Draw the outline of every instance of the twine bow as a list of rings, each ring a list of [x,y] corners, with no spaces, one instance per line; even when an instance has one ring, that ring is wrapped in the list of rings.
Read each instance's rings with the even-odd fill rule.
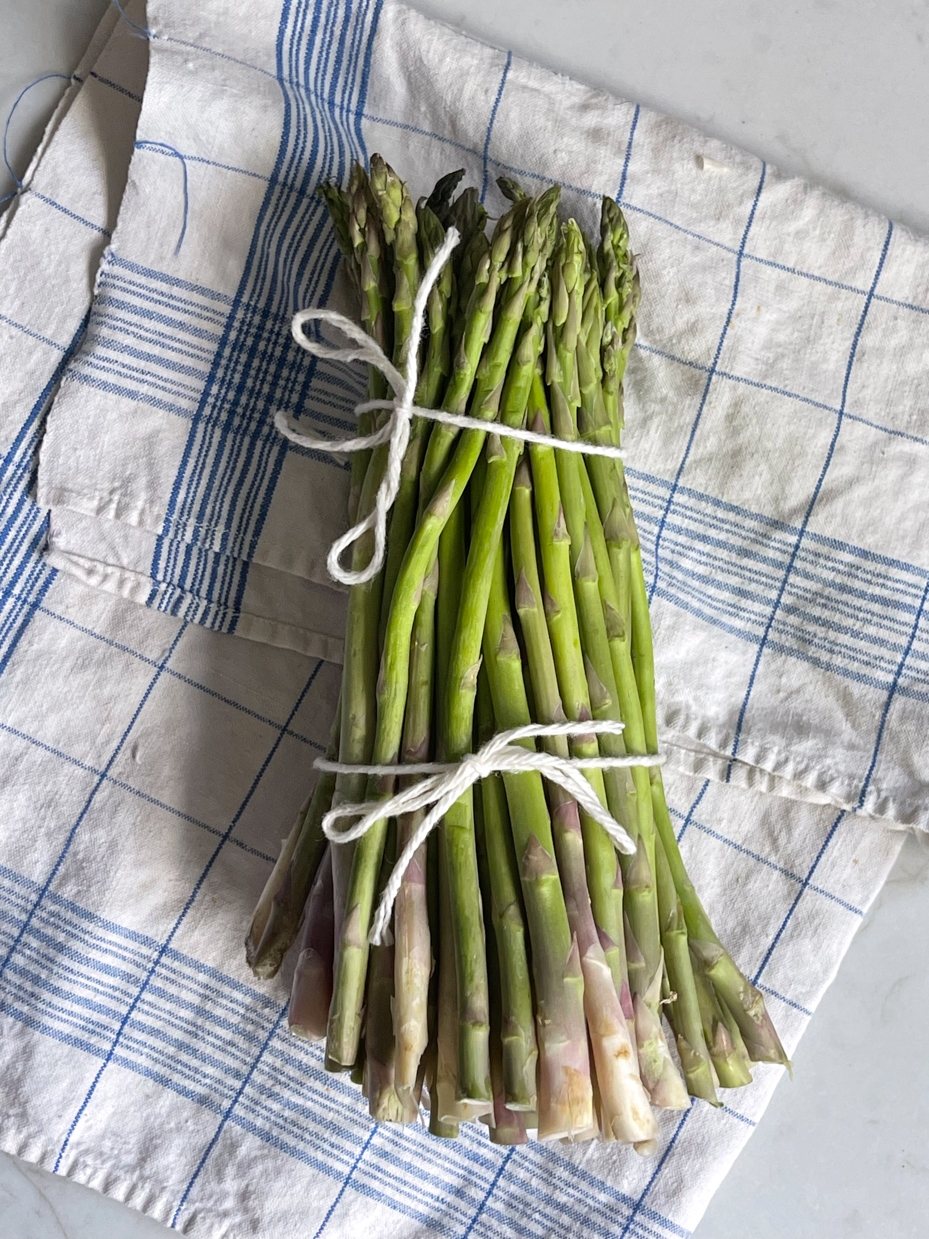
[[[379,821],[432,806],[405,846],[386,883],[371,926],[369,941],[375,945],[382,943],[405,872],[414,855],[451,806],[479,780],[495,773],[520,773],[532,770],[565,789],[578,803],[581,809],[601,824],[619,851],[629,855],[636,851],[631,837],[603,806],[581,771],[585,770],[658,765],[663,759],[657,755],[632,755],[566,759],[550,753],[524,747],[517,742],[524,739],[621,733],[624,724],[613,720],[587,721],[550,725],[530,724],[498,733],[478,750],[455,763],[428,763],[378,766],[351,765],[319,758],[314,764],[318,769],[338,773],[360,773],[381,776],[423,774],[422,780],[378,802],[344,803],[332,809],[323,817],[322,830],[331,843],[338,844],[360,839]],[[341,818],[359,817],[354,825],[342,830],[336,826]]]

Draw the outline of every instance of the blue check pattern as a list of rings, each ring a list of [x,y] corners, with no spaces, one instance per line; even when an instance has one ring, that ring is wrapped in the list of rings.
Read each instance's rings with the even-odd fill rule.
[[[678,1185],[680,1161],[713,1141],[737,1148],[764,1109],[772,1078],[713,1114],[703,1105],[664,1118],[658,1159],[581,1160],[555,1146],[500,1150],[470,1126],[455,1145],[370,1122],[353,1087],[324,1072],[320,1051],[288,1036],[282,990],[258,987],[237,966],[240,928],[273,860],[279,823],[301,802],[310,760],[324,745],[339,672],[321,662],[200,631],[197,626],[233,630],[237,602],[288,448],[267,428],[269,407],[301,408],[319,430],[343,435],[358,391],[343,373],[303,363],[286,344],[286,324],[295,306],[329,296],[337,259],[313,187],[365,155],[364,132],[402,128],[412,138],[458,148],[484,187],[500,169],[540,182],[544,175],[496,159],[495,132],[505,106],[514,58],[503,54],[482,143],[469,147],[366,110],[366,90],[381,5],[287,0],[280,15],[277,76],[286,120],[239,289],[233,298],[106,254],[90,316],[81,305],[67,340],[53,340],[21,317],[0,315],[29,375],[30,399],[0,419],[0,740],[10,808],[0,840],[0,1016],[16,1029],[16,1046],[50,1046],[83,1068],[83,1085],[54,1096],[61,1127],[43,1133],[49,1167],[74,1173],[112,1111],[114,1072],[147,1084],[191,1122],[184,1180],[158,1215],[180,1229],[197,1215],[207,1183],[222,1182],[228,1140],[247,1151],[256,1176],[306,1174],[327,1202],[301,1226],[316,1238],[351,1232],[358,1203],[387,1211],[405,1235],[686,1238],[692,1208]],[[780,389],[778,399],[812,404],[835,422],[819,481],[797,523],[774,519],[687,485],[687,467],[714,389],[755,383],[721,365],[743,272],[752,263],[751,226],[766,181],[764,169],[740,244],[716,241],[627,200],[634,181],[640,109],[630,107],[617,192],[629,214],[724,252],[733,267],[729,313],[711,357],[690,360],[645,339],[638,349],[700,376],[703,390],[671,478],[629,469],[653,596],[727,632],[756,652],[741,712],[744,717],[764,655],[778,652],[878,694],[880,710],[870,762],[862,769],[858,808],[865,802],[895,700],[926,700],[926,571],[814,532],[810,519],[845,420],[856,357],[893,235],[888,227],[869,288],[843,288],[859,299],[860,317],[834,406]],[[794,806],[802,831],[751,820],[744,791],[672,774],[668,785],[682,845],[698,882],[723,867],[768,910],[760,931],[735,908],[711,909],[770,1003],[790,1045],[798,1038],[893,854],[862,819],[822,807]],[[187,445],[152,569],[151,612],[85,589],[49,568],[41,556],[47,520],[32,498],[44,415],[66,366],[72,381],[144,401],[188,423]],[[175,849],[169,878],[136,915],[137,874],[151,871],[150,848]],[[29,191],[87,242],[109,230],[37,187]],[[794,936],[813,936],[837,947],[803,978],[791,968]],[[185,778],[145,753],[165,751],[173,725],[194,751]],[[136,108],[139,96],[116,77],[92,73],[85,84]],[[854,877],[836,860],[851,848],[866,862]],[[229,939],[205,941],[218,906],[231,915],[214,923]],[[48,683],[74,698],[48,711]],[[579,201],[597,197],[588,187],[567,186]],[[222,54],[187,42],[188,51],[210,58]],[[820,281],[816,272],[791,270],[792,279]],[[207,789],[205,772],[221,770],[224,778]],[[894,302],[917,316],[926,308]]]

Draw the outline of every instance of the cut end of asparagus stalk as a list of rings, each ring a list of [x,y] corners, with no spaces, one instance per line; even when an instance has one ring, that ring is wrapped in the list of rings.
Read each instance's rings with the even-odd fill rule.
[[[586,1034],[572,1037],[564,1035],[573,1025],[567,1013],[546,1012],[540,1017],[538,1031],[540,1055],[539,1090],[539,1135],[541,1139],[576,1138],[589,1129],[593,1122],[593,1100]],[[564,969],[563,1001],[567,1007],[583,1004],[583,979],[576,938],[573,939],[570,953]],[[546,1025],[546,1018],[551,1018],[551,1023]]]
[[[642,1082],[654,1106],[660,1109],[684,1110],[690,1107],[689,1095],[679,1072],[671,1057],[659,1018],[649,1008],[640,994],[634,994],[633,1004],[638,1057]]]
[[[331,989],[331,964],[323,960],[315,950],[308,948],[301,951],[295,970],[288,1014],[288,1025],[291,1033],[309,1040],[320,1040],[326,1035]]]
[[[275,975],[280,965],[280,958],[261,960],[260,947],[271,916],[274,901],[280,889],[294,853],[304,819],[310,804],[310,797],[306,798],[298,814],[289,835],[283,840],[280,854],[269,875],[254,911],[245,942],[247,963],[258,978],[267,979]]]
[[[784,1050],[765,1005],[763,995],[739,970],[723,947],[717,942],[691,939],[690,947],[701,964],[721,1000],[727,1004],[741,1032],[749,1058],[753,1062],[765,1062],[781,1065],[791,1071],[792,1065]]]

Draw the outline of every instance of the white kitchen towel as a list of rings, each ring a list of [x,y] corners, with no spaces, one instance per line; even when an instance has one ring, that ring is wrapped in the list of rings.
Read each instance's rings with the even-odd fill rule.
[[[338,658],[342,596],[327,583],[323,554],[343,523],[346,463],[286,444],[271,425],[272,410],[282,407],[319,435],[346,436],[364,375],[331,362],[310,362],[289,338],[288,319],[300,305],[339,299],[338,248],[315,188],[324,178],[344,179],[351,161],[379,149],[420,192],[451,167],[463,166],[493,212],[503,207],[493,178],[505,171],[535,190],[554,179],[565,184],[564,206],[594,228],[602,192],[621,199],[639,256],[644,288],[640,337],[628,377],[628,468],[653,603],[661,728],[673,764],[694,774],[815,800],[906,824],[927,825],[929,626],[924,610],[929,579],[929,412],[922,394],[929,351],[929,245],[924,239],[685,127],[474,42],[393,2],[258,0],[246,7],[153,0],[149,10],[151,68],[125,200],[98,275],[90,328],[52,411],[39,477],[39,501],[52,508],[49,562],[84,579],[199,624]]]
[[[0,239],[0,840],[0,1147],[111,1194],[188,1234],[214,1239],[349,1239],[373,1229],[393,1239],[519,1237],[685,1239],[759,1118],[782,1071],[760,1067],[755,1085],[727,1096],[723,1111],[699,1103],[682,1115],[666,1115],[655,1159],[601,1146],[495,1148],[475,1125],[456,1143],[436,1141],[418,1127],[398,1129],[372,1124],[354,1088],[322,1071],[321,1050],[289,1036],[282,1021],[289,976],[259,986],[243,964],[242,938],[251,908],[308,785],[310,761],[325,742],[338,681],[338,667],[300,652],[218,633],[82,584],[41,557],[46,517],[33,500],[37,445],[51,393],[83,333],[102,247],[112,231],[144,85],[147,46],[120,23],[100,57],[78,69],[83,85],[69,92]],[[764,992],[791,1052],[898,851],[901,835],[825,804],[804,804],[670,771],[669,794],[689,866],[721,931]],[[139,4],[128,15],[144,25]]]

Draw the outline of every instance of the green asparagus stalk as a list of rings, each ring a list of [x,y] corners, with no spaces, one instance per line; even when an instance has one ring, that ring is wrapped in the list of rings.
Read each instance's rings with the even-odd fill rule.
[[[409,442],[401,466],[399,488],[392,510],[386,551],[380,637],[382,642],[395,582],[414,527],[417,509],[420,472],[430,429],[426,419],[414,418],[411,423]],[[448,262],[430,292],[426,309],[426,320],[429,331],[428,344],[415,395],[415,403],[421,407],[434,407],[449,371],[448,305],[453,286],[452,265]],[[426,270],[444,241],[444,230],[437,219],[426,206],[417,211],[419,244],[422,252],[422,269]],[[418,268],[410,265],[409,278],[418,278]],[[398,224],[398,237],[407,231]]]
[[[423,1055],[428,1041],[428,992],[432,963],[432,953],[426,887],[426,847],[424,843],[417,851],[404,874],[394,907],[395,967],[394,986],[396,1045],[395,1082],[398,1095],[407,1105],[411,1104]],[[435,611],[438,582],[437,566],[425,579],[413,631],[410,670],[410,686],[404,729],[402,762],[419,763],[430,760],[435,658]],[[418,826],[425,810],[398,819],[398,851],[404,848]]]
[[[536,1072],[538,1053],[535,1031],[525,923],[518,873],[503,782],[498,774],[481,780],[480,797],[486,875],[481,886],[486,886],[485,913],[492,927],[495,950],[488,953],[488,968],[494,968],[498,1025],[496,1035],[500,1042],[500,1079],[494,1080],[494,1043],[491,1039],[491,1071],[496,1111],[500,1101],[508,1111],[531,1112],[537,1109]],[[478,685],[478,741],[481,745],[492,736],[496,729],[486,672],[481,671]]]
[[[664,909],[660,876],[657,884],[658,908],[661,918],[660,944],[655,938],[655,868],[668,865],[654,840],[649,777],[644,767],[635,773],[637,806],[647,811],[639,817],[638,855],[627,865],[626,880],[630,924],[643,958],[640,993],[654,995],[656,974],[651,961],[659,958],[663,947],[665,965],[678,998],[671,1006],[678,1035],[678,1047],[690,1092],[715,1104],[712,1070],[703,1037],[686,933],[673,888],[664,892]],[[591,272],[585,286],[584,307],[576,354],[582,413],[588,427],[604,427],[603,441],[609,442],[612,434],[603,400],[601,382],[600,342],[603,334],[603,312],[596,273]],[[636,679],[634,650],[631,667],[622,635],[617,631],[614,647],[626,692],[625,703],[633,721],[633,742],[642,752],[637,702],[639,684]],[[605,497],[600,509],[590,507],[590,525],[597,526],[601,510],[615,493],[616,466],[606,457],[588,457],[586,472],[595,497],[598,491]],[[599,655],[597,669],[607,682],[606,698],[619,696],[605,633],[599,639],[588,637],[588,648]],[[598,577],[589,526],[584,530],[585,552],[578,560],[575,569],[580,587],[586,580],[588,591],[596,590]],[[619,573],[613,572],[614,583],[628,577],[628,546],[622,546],[624,557]],[[608,525],[615,521],[615,501]],[[625,616],[620,626],[628,631]],[[610,545],[609,530],[604,540]],[[651,1013],[657,1015],[654,1000]],[[587,599],[592,610],[594,598]],[[580,572],[586,559],[586,571]]]
[[[580,485],[581,461],[576,455],[533,445],[531,453],[550,627],[563,702],[568,716],[578,722],[593,715],[619,718],[615,692],[610,683],[606,629],[598,594],[592,587],[593,564],[581,554],[586,536],[584,500]],[[534,386],[531,412],[534,429],[543,434],[553,426],[560,438],[572,439],[578,394],[575,363],[584,259],[583,239],[575,224],[565,225],[553,265],[553,308],[548,331],[547,370],[552,402],[551,418],[540,377]],[[597,925],[615,946],[607,949],[619,993],[625,980],[619,943],[622,939],[622,893],[615,881],[615,853],[602,827],[593,822],[585,822],[585,843]],[[588,777],[599,797],[619,821],[629,827],[628,775],[615,769],[607,772],[591,771]],[[626,750],[620,737],[603,738],[601,745],[593,737],[573,743],[576,756],[595,756],[600,749],[611,755],[622,755]]]
[[[563,504],[554,520],[552,499],[544,517],[540,509],[540,529],[552,528],[551,539],[542,534],[543,559],[552,562],[551,579],[556,581],[558,528],[564,529],[560,541],[567,542],[584,634],[590,700],[604,717],[621,717],[626,727],[626,747],[633,752],[645,752],[639,704],[626,629],[618,615],[613,582],[601,581],[601,574],[612,575],[605,561],[605,542],[596,507],[588,498],[585,471],[571,453],[557,453],[558,485]],[[636,856],[622,859],[626,928],[625,939],[642,1078],[655,1105],[674,1109],[686,1104],[686,1093],[666,1047],[659,1012],[662,961],[654,877],[654,834],[648,773],[643,767],[633,769],[631,795],[626,784],[626,814],[619,793],[618,779],[613,781],[611,807],[637,842]],[[550,321],[548,367],[553,405],[552,423],[559,437],[575,439],[577,409],[582,399],[578,360],[581,349],[581,296],[585,253],[580,233],[569,225],[564,231],[560,251],[558,304]],[[559,643],[553,621],[561,625],[570,612],[569,591],[563,583],[550,604],[550,624],[558,662]],[[546,449],[533,449],[533,469],[542,478],[551,467]],[[544,391],[540,389],[535,427],[542,431],[549,427]],[[562,641],[563,659],[558,665],[570,666],[569,655],[574,651],[574,684],[578,684],[576,644]],[[537,505],[555,487],[556,483],[536,484]],[[604,610],[600,618],[593,589],[595,570]],[[605,754],[624,751],[614,740],[600,746]],[[582,700],[577,692],[565,699]]]
[[[451,906],[448,885],[448,863],[444,829],[436,831],[436,848],[439,897],[439,920],[437,1046],[437,1074],[434,1095],[431,1099],[430,1129],[437,1135],[457,1135],[459,1119],[467,1118],[466,1111],[458,1106],[458,994]],[[465,557],[465,515],[463,505],[459,505],[451,514],[439,540],[437,562],[439,583],[435,631],[436,661],[434,679],[436,719],[444,717],[452,637],[461,596],[460,591]],[[445,756],[442,729],[437,728],[437,757],[443,761]]]
[[[719,1002],[711,985],[696,960],[693,972],[706,1042],[721,1088],[736,1088],[745,1086],[753,1082],[743,1040],[732,1016]]]
[[[291,1032],[306,1039],[317,1040],[325,1035],[332,988],[332,966],[334,939],[332,888],[331,848],[327,849],[313,882],[305,910],[300,952],[295,966],[288,1012],[288,1025]]]
[[[610,558],[618,601],[620,623],[613,622],[614,635],[608,646],[612,672],[604,670],[625,727],[624,737],[627,750],[633,754],[646,752],[645,729],[632,660],[630,634],[622,616],[622,581],[617,578],[609,528],[601,524],[609,515],[615,491],[616,471],[614,462],[602,456],[586,456],[586,470],[596,505],[588,512],[584,484],[578,470],[576,486],[587,517],[587,529],[582,533],[575,518],[578,538],[590,536],[588,575],[597,570],[594,543],[602,527]],[[596,279],[592,274],[582,289],[575,289],[576,304],[580,305],[581,291],[584,295],[584,314],[578,309],[578,327],[574,337],[578,400],[573,406],[566,401],[553,405],[552,427],[560,437],[577,438],[579,410],[586,430],[598,409],[605,415],[600,387],[599,336],[599,301],[588,294],[588,290],[596,288]],[[645,856],[638,865],[643,880],[654,880],[654,831],[648,768],[636,766],[633,770],[638,833]],[[652,899],[653,914],[641,922],[632,920],[637,940],[646,958],[647,984],[651,984],[654,973],[653,961],[657,945],[657,906]],[[562,453],[565,462],[559,477],[578,465]],[[645,873],[646,862],[650,875]]]
[[[460,761],[470,750],[481,643],[495,553],[500,541],[519,450],[516,440],[489,437],[485,481],[472,523],[471,538],[447,682],[444,746],[448,761]],[[473,790],[469,789],[446,813],[444,823],[449,863],[449,888],[454,910],[459,994],[468,996],[460,1012],[459,1047],[459,1090],[464,1098],[490,1101],[488,991],[474,839]],[[524,420],[529,387],[540,348],[548,297],[539,301],[514,353],[500,399],[499,421],[508,426],[520,426]],[[519,321],[544,269],[551,232],[539,234],[530,215],[523,243],[523,280],[512,280],[512,291],[503,297],[494,331],[500,331],[509,316]]]
[[[571,721],[583,721],[592,717],[572,581],[569,537],[562,504],[553,449],[533,442],[530,449],[535,515],[538,529],[544,585],[543,601],[558,677],[558,685],[564,712]],[[622,968],[620,951],[622,903],[621,890],[615,887],[616,861],[613,846],[601,825],[584,815],[585,841],[595,913],[620,993],[622,988]],[[545,427],[542,410],[547,409],[545,393],[539,373],[535,373],[529,406],[533,429],[542,434]],[[575,737],[570,746],[576,757],[597,755],[596,737]],[[586,774],[603,805],[607,803],[603,771],[591,770]],[[524,587],[521,598],[528,604],[528,594]],[[532,591],[534,603],[540,601],[537,591]]]
[[[640,298],[639,278],[629,244],[628,229],[620,208],[612,199],[603,198],[601,217],[601,241],[597,254],[603,314],[601,345],[601,358],[603,377],[603,396],[615,441],[618,445],[623,424],[622,384],[626,366],[636,334],[636,315]]]
[[[453,205],[447,202],[462,174],[454,173],[440,179],[426,205],[418,209],[423,270],[427,268],[445,236],[442,224],[456,223],[463,239],[426,302],[429,333],[427,352],[416,398],[418,405],[434,406],[449,370],[449,345],[457,304],[453,270],[463,251],[474,259],[474,239],[479,238],[484,253],[488,244],[482,232],[486,216],[478,203],[471,206],[468,191]],[[421,974],[413,962],[421,959],[429,943],[421,922],[422,913],[417,885],[422,868],[419,856],[409,870],[409,893],[406,878],[396,905],[398,1052],[398,1090],[403,1093],[415,1079],[417,1054],[426,1031],[421,1004]],[[409,518],[398,518],[399,513],[415,514],[422,457],[428,433],[426,423],[416,419],[413,423],[410,447],[404,458],[400,489],[391,522],[385,574],[393,582],[399,569],[398,548],[404,553],[413,527]],[[433,631],[438,563],[425,579],[432,585],[424,588],[414,623],[413,654],[425,644],[424,632]],[[428,724],[419,730],[419,744],[414,736],[405,742],[403,761],[422,761],[428,748]],[[401,846],[422,819],[422,810],[408,822],[408,830],[401,829]],[[453,1134],[451,1127],[446,1131],[433,1105],[432,1120],[436,1135]],[[405,940],[408,931],[418,945],[407,965]],[[420,718],[423,712],[410,701],[405,726],[409,732],[412,717]],[[430,1055],[430,1087],[434,1090],[435,1052]],[[431,843],[433,865],[438,847],[437,839]],[[415,666],[411,670],[411,688],[418,680]],[[444,630],[453,631],[454,613]]]
[[[395,949],[393,940],[371,947],[368,973],[365,1039],[365,1083],[371,1116],[378,1121],[404,1123],[415,1121],[418,1110],[410,1095],[404,1100],[397,1092],[395,1079],[396,1043],[393,1015],[394,999]],[[396,826],[392,821],[388,829],[379,882],[379,892],[383,887],[397,859]]]
[[[631,1013],[628,1003],[623,1010],[633,1023],[642,1080],[653,1103],[662,1108],[681,1108],[687,1106],[687,1093],[666,1045],[659,1014],[661,959],[654,886],[644,846],[640,841],[637,855],[626,864],[623,883],[608,884],[609,865],[615,873],[615,852],[601,827],[584,816],[583,821],[589,886],[605,947],[618,940],[624,941],[628,962],[629,988],[633,994]],[[562,689],[576,705],[577,718],[590,717],[584,695],[587,691],[573,598],[567,530],[551,448],[531,446],[540,547],[548,593],[547,617]],[[534,425],[542,434],[548,427],[544,390],[538,383],[532,391],[536,410]],[[611,895],[626,904],[625,933],[611,930],[615,913],[605,898]],[[635,938],[630,921],[635,923],[649,951],[646,957]],[[625,823],[636,838],[636,814]],[[618,967],[622,987],[622,954],[612,955]],[[574,745],[574,753],[588,756],[588,748]],[[593,784],[602,798],[604,785]]]
[[[453,256],[456,284],[451,331],[451,356],[457,357],[462,346],[468,321],[468,311],[479,273],[483,273],[485,261],[490,253],[490,242],[485,233],[486,215],[473,190],[466,190],[452,207],[450,220],[462,235],[462,241]]]
[[[440,936],[440,996],[443,1008],[439,1013],[441,1104],[439,1116],[445,1123],[456,1123],[483,1116],[491,1111],[490,1098],[469,1098],[459,1084],[459,1041],[462,1025],[462,1010],[468,999],[467,992],[460,990],[456,954],[457,938],[449,879],[450,865],[444,822],[438,831],[439,857],[442,873],[441,898],[443,903]],[[436,717],[440,720],[446,716],[450,665],[455,621],[462,601],[462,582],[466,557],[464,505],[459,505],[451,515],[439,541],[438,556],[439,578],[436,631]],[[439,726],[437,745],[439,759],[446,760],[445,731]]]
[[[517,609],[526,646],[539,721],[555,723],[566,719],[561,693],[563,685],[570,694],[576,721],[582,721],[587,711],[586,686],[583,663],[574,639],[575,624],[566,543],[556,535],[562,515],[552,450],[534,444],[531,450],[536,487],[536,511],[539,522],[539,542],[550,588],[548,595],[548,625],[542,607],[543,589],[536,560],[533,509],[533,478],[524,464],[519,467],[511,501],[511,533]],[[599,936],[621,1003],[631,1019],[623,934],[622,883],[614,846],[600,824],[582,813],[588,884]],[[546,745],[561,756],[568,756],[569,746],[564,737],[553,737]],[[575,755],[595,755],[594,740],[572,745]],[[550,682],[547,651],[553,650],[556,681]],[[604,794],[603,783],[595,777],[590,782],[599,796]],[[537,382],[531,399],[537,407],[540,394]],[[561,795],[550,788],[550,797]]]
[[[664,850],[659,840],[656,850],[657,889],[666,974],[673,997],[667,1008],[668,1015],[677,1036],[677,1046],[689,1092],[715,1105],[719,1104],[715,1089],[715,1075],[704,1036],[698,993],[694,977],[683,913]]]
[[[503,777],[529,932],[536,1000],[539,1058],[538,1127],[540,1138],[573,1137],[589,1130],[593,1121],[592,1098],[584,1008],[584,988],[578,945],[571,932],[564,895],[555,858],[554,844],[541,776],[533,772],[505,773]],[[497,725],[504,731],[531,721],[519,649],[509,612],[502,543],[496,555],[483,642],[484,657]]]
[[[619,986],[606,958],[604,944],[614,951],[617,944],[603,933],[595,922],[578,803],[555,784],[548,786],[555,846],[570,928],[578,946],[584,981],[584,1003],[597,1081],[600,1131],[630,1144],[652,1140],[658,1131],[639,1076],[637,1060],[621,998],[623,978],[619,963]],[[522,464],[511,502],[511,537],[518,609],[535,696],[538,722],[550,723],[565,721],[554,657],[539,599],[541,588],[536,559],[529,472]],[[569,749],[563,737],[549,737],[545,746],[558,756],[567,757]],[[618,865],[611,844],[606,876],[612,896]],[[622,938],[621,887],[617,938]]]
[[[396,959],[396,1016],[398,1032],[397,1088],[402,1098],[414,1087],[427,1036],[427,1008],[424,1004],[431,965],[428,924],[425,918],[425,848],[408,869],[395,907]],[[431,725],[434,661],[433,643],[438,563],[425,581],[414,624],[410,700],[407,711],[403,761],[417,762],[427,760]],[[415,401],[426,408],[435,404],[448,373],[454,282],[450,261],[431,291],[427,302],[428,346]],[[419,487],[419,475],[429,427],[423,419],[414,419],[409,446],[403,461],[400,488],[392,514],[385,571],[387,586],[391,591],[413,527]],[[446,221],[454,214],[447,201],[463,173],[454,173],[440,179],[427,203],[417,209],[423,270],[427,269],[445,238],[439,215]],[[473,230],[483,226],[483,212],[456,219],[466,246]],[[404,846],[425,812],[421,811],[401,825],[400,847]]]
[[[490,1061],[493,1096],[493,1110],[489,1117],[491,1142],[500,1145],[511,1146],[524,1144],[528,1141],[526,1117],[528,1112],[511,1109],[506,1103],[505,1072],[506,1034],[502,1012],[502,1000],[500,990],[499,962],[496,953],[492,949],[488,955],[491,1030],[490,1045]],[[486,865],[482,867],[482,888],[486,893],[485,906],[489,906],[491,901],[487,876],[484,872]],[[526,988],[529,1028],[532,1029],[532,1007],[526,968]],[[499,795],[505,805],[505,796],[501,786]]]
[[[430,1132],[444,1138],[456,1138],[460,1129],[457,1104],[457,991],[450,905],[448,898],[447,865],[443,838],[440,830],[437,839],[439,894],[438,1008],[437,1015],[437,1059],[435,1084],[430,1097]]]
[[[515,203],[526,197],[526,193],[517,181],[513,178],[506,176],[501,176],[496,179],[497,185],[503,195],[510,201]]]
[[[458,169],[442,176],[436,183],[425,204],[435,215],[445,228],[449,225],[452,205],[452,199],[456,189],[465,175],[465,169]]]
[[[440,839],[437,831],[428,841],[427,856],[429,863],[428,891],[430,899],[435,905],[431,928],[435,965],[430,987],[430,1038],[423,1058],[424,1080],[428,1091],[429,1111],[429,1132],[440,1138],[455,1139],[459,1132],[458,1120],[441,1120],[440,1090],[438,1082],[440,1070],[440,1046],[448,1043],[448,1025],[455,1026],[455,994],[445,992],[442,977],[454,979],[448,968],[443,971],[440,937],[440,919],[439,898],[440,894],[439,855]],[[442,1052],[448,1060],[457,1060],[457,1048],[451,1044],[449,1052]],[[454,1078],[450,1088],[443,1084],[444,1095],[454,1099]],[[441,1078],[445,1079],[445,1068],[443,1059]],[[440,915],[447,918],[447,910]],[[447,1010],[443,1016],[440,1010]]]
[[[360,293],[361,321],[366,330],[389,357],[392,345],[393,325],[390,307],[393,291],[391,265],[385,254],[385,243],[379,215],[367,175],[361,165],[355,165],[351,173],[348,191],[345,196],[347,209],[344,221],[354,261],[350,266]],[[368,450],[352,454],[349,518],[353,521],[357,518],[361,492],[372,453]],[[383,399],[387,393],[387,383],[380,371],[372,367],[369,372],[368,393],[370,399]],[[373,412],[365,412],[359,418],[359,434],[366,435],[372,431],[376,420]],[[325,196],[331,212],[336,203],[335,192]]]
[[[375,701],[371,688],[377,671],[379,618],[382,600],[383,577],[381,573],[373,579],[350,589],[347,611],[342,693],[343,697],[339,761],[352,765],[370,762],[375,731]],[[393,331],[390,303],[392,284],[389,259],[380,218],[365,170],[355,165],[349,188],[350,205],[348,228],[359,276],[362,324],[385,351],[390,349]],[[332,853],[335,927],[335,966],[337,971],[345,901],[354,853],[354,843],[336,844]],[[356,516],[363,518],[371,512],[386,463],[386,447],[368,454],[357,453],[353,468],[353,489],[357,484],[357,473],[365,456],[368,460],[357,495]],[[332,805],[361,800],[366,778],[356,774],[337,775]],[[352,569],[358,571],[367,565],[374,551],[374,531],[370,531],[353,546]],[[372,398],[383,398],[387,388],[379,372],[372,371],[368,392]],[[358,429],[364,434],[373,427],[369,418]],[[349,1068],[355,1060],[341,1064]]]
[[[321,773],[313,791],[303,806],[272,870],[255,910],[246,940],[246,960],[256,976],[265,979],[275,976],[285,955],[296,938],[313,882],[327,847],[327,842],[322,831],[322,821],[332,802],[336,779],[331,773]],[[333,723],[326,755],[330,761],[336,758],[341,715],[341,698]]]
[[[491,1142],[507,1146],[527,1142],[527,1115],[537,1122],[535,1106],[537,1054],[530,973],[519,883],[502,781],[498,775],[482,780],[475,802],[475,820],[482,902],[485,919],[485,937],[495,944],[488,952],[487,963],[490,1000],[490,1055],[493,1108],[488,1117]],[[491,737],[496,730],[486,673],[482,671],[479,679],[476,732],[478,745]],[[507,1105],[508,1092],[522,1098],[523,1109],[512,1109]]]
[[[417,242],[417,216],[413,201],[405,184],[381,156],[374,154],[370,164],[370,189],[379,209],[385,242],[392,248],[394,266],[393,323],[393,354],[395,365],[405,366],[407,362],[407,348],[413,319],[413,305],[420,278],[420,266]]]

